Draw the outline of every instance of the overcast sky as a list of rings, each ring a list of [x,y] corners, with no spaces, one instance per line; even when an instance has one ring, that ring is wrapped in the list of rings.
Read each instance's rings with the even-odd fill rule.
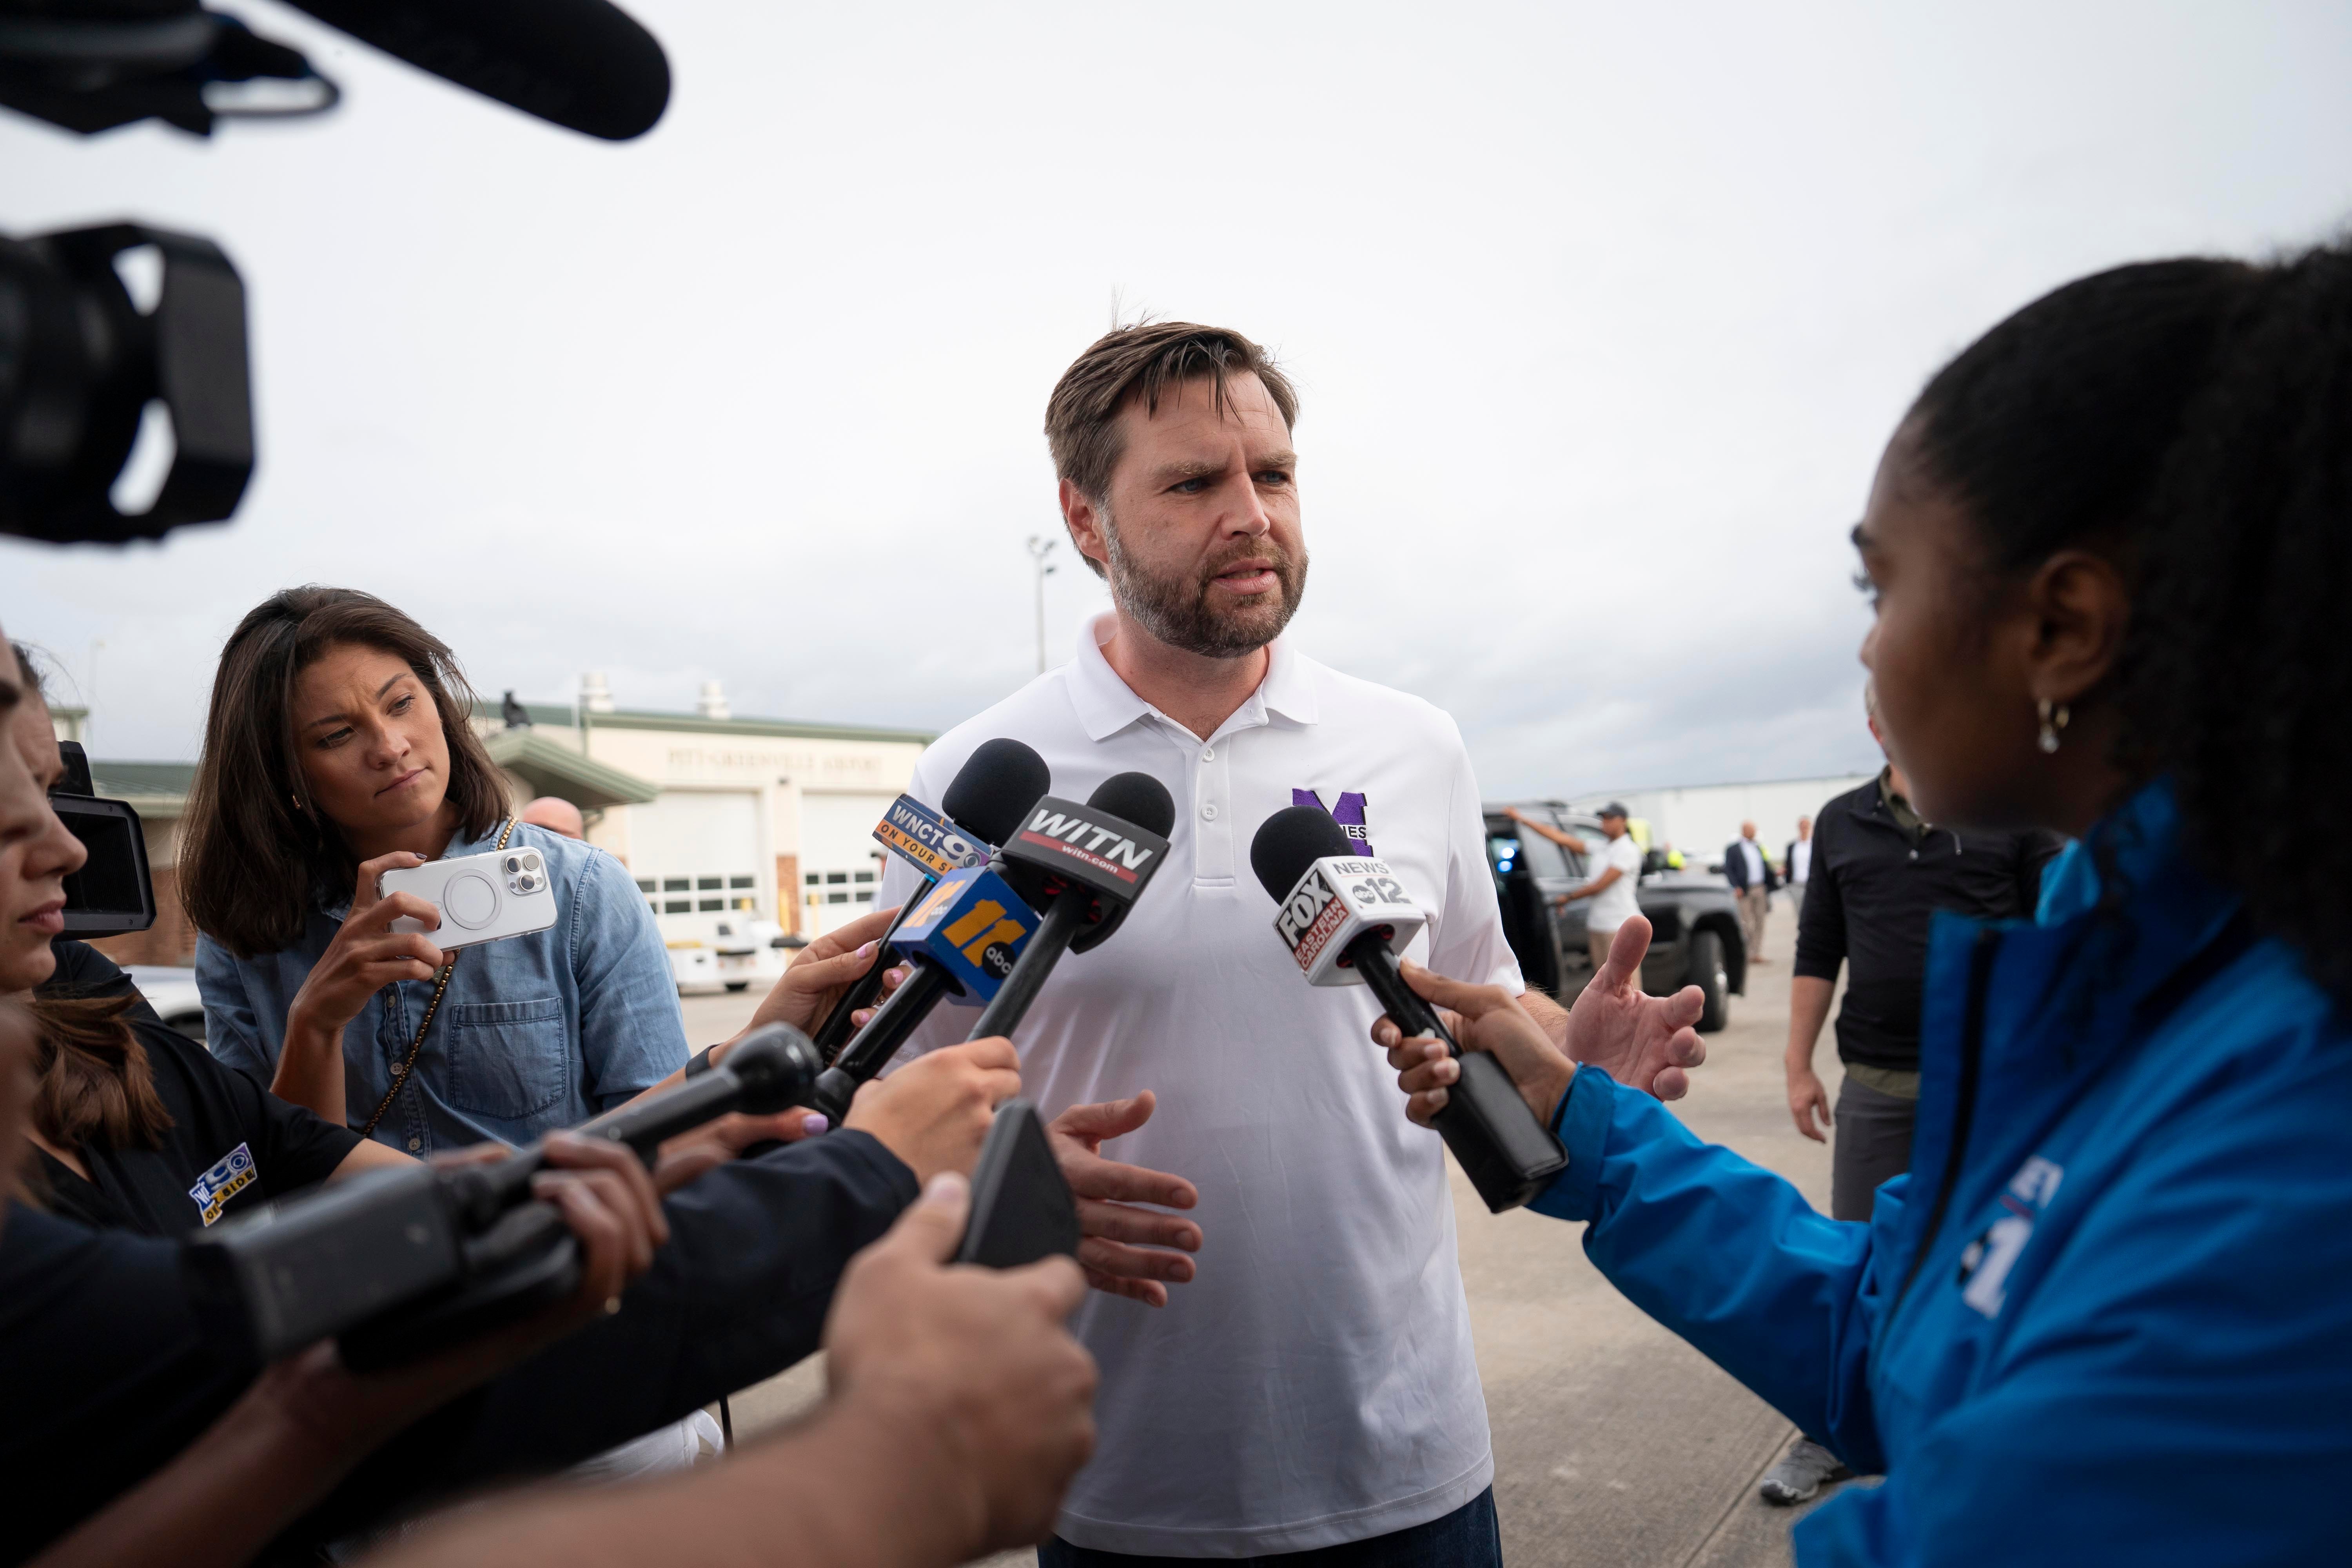
[[[740,713],[946,727],[1018,686],[1034,668],[1027,535],[1059,531],[1040,421],[1058,372],[1120,311],[1229,324],[1271,345],[1297,380],[1310,587],[1293,635],[1326,662],[1423,695],[1456,714],[1492,795],[1780,777],[1871,766],[1853,653],[1865,623],[1844,542],[1885,436],[1927,374],[2003,313],[2084,270],[2168,252],[2264,252],[2334,233],[2352,209],[2352,6],[2321,4],[1694,7],[1316,5],[808,6],[631,0],[668,50],[677,87],[665,121],[621,147],[566,134],[391,62],[278,5],[226,0],[264,32],[299,43],[347,89],[341,111],[303,127],[227,128],[208,142],[150,126],[82,141],[0,111],[0,227],[18,233],[129,215],[218,237],[250,290],[262,464],[236,521],[123,552],[0,543],[0,623],[52,648],[82,683],[97,653],[95,752],[110,758],[192,758],[221,637],[267,592],[306,580],[367,587],[455,644],[482,690],[566,701],[583,670],[604,670],[622,706],[686,709],[717,678]],[[1064,545],[1046,602],[1055,663],[1105,597]]]

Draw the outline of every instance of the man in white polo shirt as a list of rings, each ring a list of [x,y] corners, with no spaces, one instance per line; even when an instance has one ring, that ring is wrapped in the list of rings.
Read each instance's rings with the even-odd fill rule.
[[[1475,1565],[1499,1562],[1488,1433],[1462,1289],[1441,1140],[1399,1115],[1391,1076],[1367,1034],[1379,1010],[1368,989],[1308,987],[1272,929],[1274,905],[1249,868],[1252,834],[1276,809],[1314,801],[1392,868],[1431,918],[1412,955],[1445,975],[1521,989],[1485,858],[1479,794],[1454,723],[1427,702],[1328,670],[1280,639],[1306,582],[1288,382],[1240,334],[1178,322],[1114,331],[1081,355],[1053,393],[1046,421],[1074,544],[1109,582],[1116,609],[1085,629],[1073,660],[944,736],[918,763],[911,793],[933,803],[981,742],[1011,735],[1044,755],[1059,795],[1083,799],[1110,773],[1137,769],[1162,780],[1177,803],[1169,861],[1110,942],[1060,963],[1017,1034],[1025,1088],[1066,1137],[1117,1138],[1118,1159],[1191,1180],[1199,1230],[1173,1215],[1089,1200],[1083,1261],[1098,1287],[1074,1325],[1102,1367],[1097,1455],[1071,1491],[1043,1568],[1142,1556],[1249,1558],[1340,1547],[1325,1561]],[[916,1038],[924,1049],[959,1039],[971,1017],[943,1007]],[[1625,1002],[1656,1035],[1678,1026],[1665,1011]],[[1527,1000],[1558,1036],[1568,1021],[1546,998]],[[908,897],[913,876],[893,866],[884,900]]]

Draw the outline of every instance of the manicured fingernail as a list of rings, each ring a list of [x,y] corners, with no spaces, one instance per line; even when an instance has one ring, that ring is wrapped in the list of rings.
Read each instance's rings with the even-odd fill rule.
[[[864,943],[858,948],[856,956],[862,960],[870,958],[874,952],[876,944],[870,941]]]
[[[950,1171],[944,1171],[935,1174],[925,1186],[921,1201],[928,1205],[944,1205],[961,1202],[964,1198],[968,1184],[962,1174]]]
[[[814,1136],[824,1133],[830,1126],[828,1119],[822,1113],[812,1113],[804,1117],[802,1126],[803,1136]]]

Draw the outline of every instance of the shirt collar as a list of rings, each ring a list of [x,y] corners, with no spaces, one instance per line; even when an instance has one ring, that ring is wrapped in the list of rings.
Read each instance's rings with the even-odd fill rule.
[[[1090,740],[1101,741],[1157,710],[1136,692],[1110,667],[1101,647],[1116,630],[1116,615],[1108,611],[1081,626],[1076,654],[1068,668],[1067,686],[1075,710]],[[1270,645],[1267,674],[1234,717],[1240,728],[1264,722],[1267,711],[1305,725],[1318,722],[1318,710],[1311,673],[1283,636]]]

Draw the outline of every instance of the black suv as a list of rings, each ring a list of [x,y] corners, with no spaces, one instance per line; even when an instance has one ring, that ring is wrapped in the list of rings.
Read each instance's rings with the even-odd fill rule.
[[[1487,851],[1507,936],[1527,983],[1569,1005],[1593,973],[1586,936],[1587,900],[1559,904],[1560,896],[1590,879],[1589,858],[1521,828],[1505,811],[1505,803],[1489,803],[1485,809]],[[1653,925],[1654,937],[1643,967],[1643,989],[1654,994],[1669,994],[1686,984],[1697,984],[1706,995],[1698,1030],[1714,1033],[1727,1023],[1729,994],[1743,993],[1748,958],[1730,888],[1705,873],[1670,870],[1654,851],[1648,857],[1637,890],[1638,908]],[[1596,818],[1570,813],[1558,801],[1516,803],[1519,812],[1593,844],[1603,838]]]

